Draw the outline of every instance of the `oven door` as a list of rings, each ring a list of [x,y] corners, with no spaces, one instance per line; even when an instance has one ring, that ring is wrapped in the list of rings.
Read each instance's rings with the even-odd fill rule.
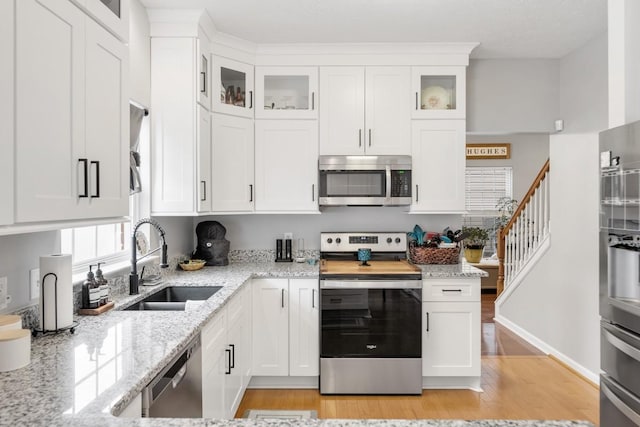
[[[600,425],[604,427],[610,426],[621,427],[635,427],[640,426],[640,399],[626,390],[607,375],[601,375],[600,380]]]
[[[420,280],[396,281],[348,281],[321,280],[321,337],[320,350],[321,358],[421,358],[421,325],[422,289]]]

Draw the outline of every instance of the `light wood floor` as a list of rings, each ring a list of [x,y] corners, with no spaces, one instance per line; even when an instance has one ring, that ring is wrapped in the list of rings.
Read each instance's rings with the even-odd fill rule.
[[[509,332],[494,326],[494,331],[489,327],[483,328],[482,393],[466,390],[426,390],[419,396],[323,396],[316,390],[247,390],[236,415],[241,416],[247,409],[312,409],[317,411],[319,418],[331,418],[432,419],[564,419],[587,420],[598,426],[598,390],[593,385]],[[492,324],[493,296],[483,295],[483,325]]]

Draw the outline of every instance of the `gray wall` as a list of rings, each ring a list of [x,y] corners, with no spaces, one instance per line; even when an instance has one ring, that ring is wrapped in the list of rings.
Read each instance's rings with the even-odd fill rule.
[[[39,256],[60,252],[60,240],[58,231],[49,231],[37,233],[24,234],[0,237],[0,276],[8,277],[8,294],[12,297],[12,301],[5,310],[0,310],[0,313],[8,313],[32,304],[30,297],[29,270],[39,267]]]
[[[513,169],[513,197],[519,201],[523,198],[537,174],[549,156],[549,134],[514,134],[512,135],[505,135],[487,136],[471,135],[467,136],[467,143],[511,143],[511,158],[502,160],[466,160],[466,166],[511,166]]]
[[[467,74],[467,131],[487,134],[519,132],[524,133],[551,132],[555,121],[558,117],[558,60],[549,59],[471,59]]]
[[[559,118],[563,118],[565,127],[563,133],[598,132],[608,128],[608,103],[607,36],[606,32],[585,45],[561,59],[559,63]]]
[[[319,215],[235,215],[195,218],[193,222],[192,235],[195,240],[195,227],[200,221],[215,220],[221,223],[227,230],[226,238],[231,242],[231,249],[275,249],[275,238],[282,238],[283,232],[293,232],[294,239],[303,238],[307,249],[319,249],[319,232],[327,231],[411,231],[417,223],[425,230],[440,231],[447,226],[454,228],[460,227],[461,219],[460,215],[410,215],[401,208],[377,208],[341,207],[339,208],[327,208]]]

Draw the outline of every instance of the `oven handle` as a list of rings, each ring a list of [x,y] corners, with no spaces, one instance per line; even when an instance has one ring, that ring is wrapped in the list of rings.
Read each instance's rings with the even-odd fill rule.
[[[320,280],[320,289],[422,289],[422,280],[390,281],[363,281],[359,280],[355,281],[343,280],[340,281],[336,280]]]
[[[603,332],[608,342],[619,350],[626,354],[630,357],[639,362],[640,362],[640,350],[629,344],[613,334],[606,325],[603,325]]]

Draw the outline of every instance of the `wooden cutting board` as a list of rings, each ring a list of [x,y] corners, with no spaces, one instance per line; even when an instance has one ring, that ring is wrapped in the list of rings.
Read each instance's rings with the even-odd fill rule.
[[[323,260],[320,267],[321,274],[415,274],[421,271],[417,266],[410,264],[407,260],[395,261],[369,261],[370,266],[361,266],[359,261],[345,261]]]

